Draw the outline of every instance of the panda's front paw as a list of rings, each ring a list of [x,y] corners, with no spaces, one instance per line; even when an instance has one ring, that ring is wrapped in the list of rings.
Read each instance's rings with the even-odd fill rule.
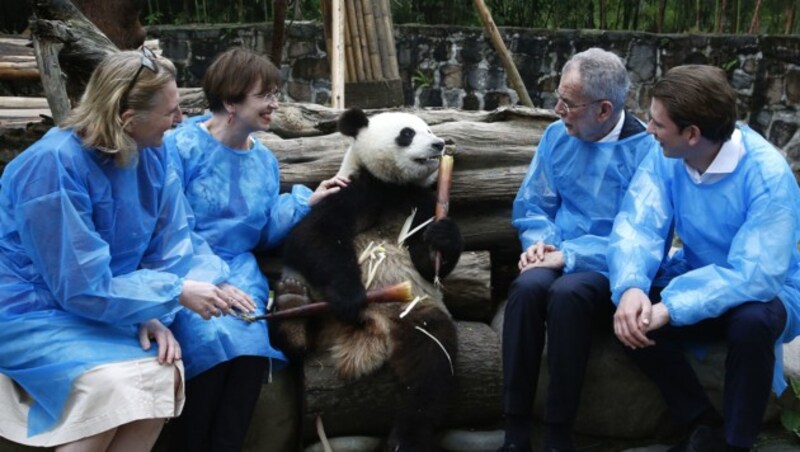
[[[353,325],[360,326],[364,324],[364,320],[362,313],[367,304],[366,295],[364,293],[344,298],[333,299],[330,301],[332,311],[335,317],[341,321]]]
[[[445,217],[431,224],[425,231],[423,237],[426,244],[434,251],[439,251],[446,255],[459,255],[463,249],[463,239],[457,225],[452,219]]]

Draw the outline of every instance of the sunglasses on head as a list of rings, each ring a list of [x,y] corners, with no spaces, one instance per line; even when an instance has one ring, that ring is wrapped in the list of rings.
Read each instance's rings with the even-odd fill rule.
[[[126,93],[126,97],[134,87],[143,69],[148,69],[154,74],[158,73],[158,66],[155,60],[156,56],[151,50],[144,46],[141,47],[142,53],[140,61],[140,65],[135,74],[131,80],[127,88]]]

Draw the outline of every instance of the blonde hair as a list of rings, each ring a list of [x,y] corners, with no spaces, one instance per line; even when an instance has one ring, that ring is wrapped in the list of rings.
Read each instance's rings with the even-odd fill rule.
[[[154,57],[150,59],[158,70],[155,72],[143,66],[144,54],[142,50],[134,50],[115,53],[108,56],[96,67],[92,74],[78,106],[73,109],[61,126],[65,128],[74,128],[85,146],[113,156],[117,166],[125,166],[135,161],[138,154],[138,145],[124,129],[128,124],[145,116],[157,106],[160,99],[157,95],[166,85],[175,79],[176,70],[173,64],[165,58]],[[123,121],[121,114],[129,109],[135,113],[128,121]],[[131,86],[135,77],[135,83]]]

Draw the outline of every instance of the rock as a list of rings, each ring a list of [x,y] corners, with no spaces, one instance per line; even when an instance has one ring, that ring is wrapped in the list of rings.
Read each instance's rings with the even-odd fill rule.
[[[445,451],[450,452],[493,452],[503,445],[504,437],[504,430],[483,431],[449,430],[443,434],[439,443],[440,447]]]
[[[336,452],[377,452],[382,442],[381,438],[366,436],[350,436],[348,437],[329,438],[330,448]],[[303,452],[324,452],[323,445],[319,442],[305,448]],[[283,449],[260,449],[263,450],[285,450]]]

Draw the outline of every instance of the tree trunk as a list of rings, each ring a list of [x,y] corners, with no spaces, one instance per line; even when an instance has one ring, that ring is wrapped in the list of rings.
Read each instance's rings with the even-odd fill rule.
[[[787,5],[785,15],[784,30],[784,34],[788,35],[791,34],[794,27],[794,23],[795,19],[797,4],[795,0],[789,5]]]
[[[763,0],[757,0],[754,10],[751,23],[747,34],[756,34],[759,30],[760,16],[760,12]]]
[[[604,30],[607,29],[606,10],[607,4],[607,0],[599,0],[599,28]]]
[[[399,391],[397,380],[387,365],[373,374],[355,381],[346,381],[339,379],[328,354],[317,352],[304,360],[304,402],[303,431],[307,439],[316,438],[314,424],[317,416],[321,416],[327,437],[353,435],[386,435],[390,429]],[[487,325],[483,323],[456,321],[459,352],[455,362],[456,385],[450,400],[449,409],[445,421],[446,426],[472,425],[494,421],[501,416],[501,397],[502,375],[500,340],[496,333]]]
[[[656,23],[656,33],[662,33],[664,29],[664,25],[665,9],[666,0],[658,0],[658,9]]]
[[[34,0],[32,3],[34,15],[31,21],[32,36],[36,52],[37,62],[54,121],[58,124],[64,118],[71,108],[70,99],[78,99],[82,93],[89,78],[96,65],[109,54],[117,52],[118,48],[68,0]],[[63,85],[66,74],[66,87]]]
[[[287,0],[274,0],[273,7],[274,12],[273,19],[273,34],[271,54],[271,61],[279,68],[281,67],[283,50],[285,39],[285,26],[287,7]]]

